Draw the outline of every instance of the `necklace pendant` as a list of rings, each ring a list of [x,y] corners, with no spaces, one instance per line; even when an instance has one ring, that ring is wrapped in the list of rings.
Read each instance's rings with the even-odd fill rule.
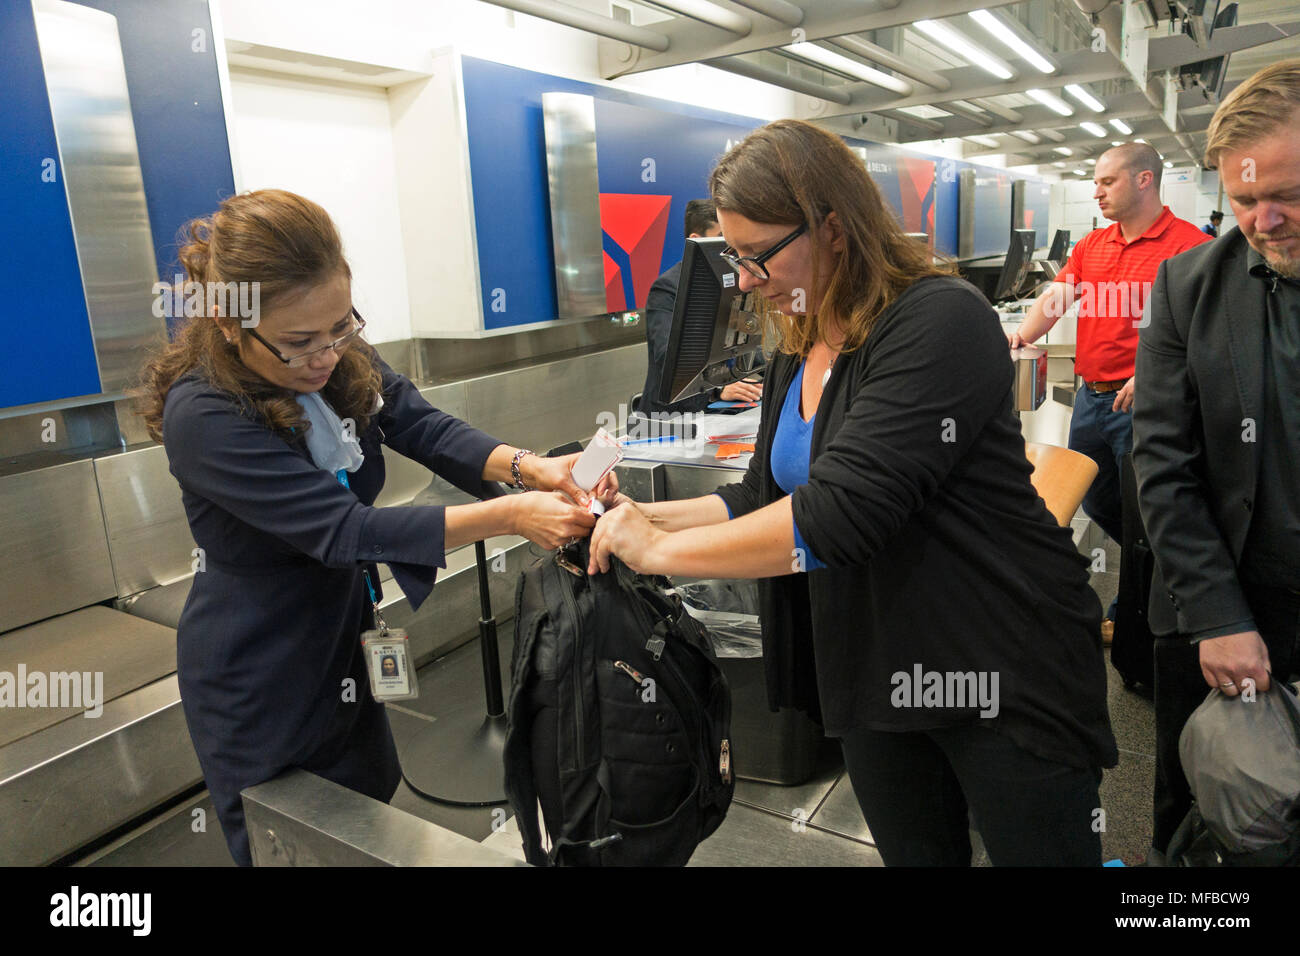
[[[831,375],[831,369],[829,366],[822,376],[821,384],[823,389],[824,389]]]

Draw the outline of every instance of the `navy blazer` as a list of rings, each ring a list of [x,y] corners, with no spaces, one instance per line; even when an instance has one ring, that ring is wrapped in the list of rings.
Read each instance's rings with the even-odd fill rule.
[[[486,459],[501,442],[430,406],[414,386],[375,356],[382,373],[384,405],[358,439],[365,461],[345,486],[313,463],[304,441],[288,442],[193,370],[172,385],[164,405],[164,444],[202,560],[178,625],[178,678],[190,733],[236,860],[248,862],[238,791],[299,765],[386,800],[384,780],[396,785],[396,757],[383,711],[371,698],[359,637],[374,620],[361,572],[368,566],[377,589],[373,561],[385,561],[414,608],[430,594],[439,567],[445,567],[443,507],[371,507],[385,480],[381,442],[419,462],[475,497],[493,497],[500,488],[481,479]]]

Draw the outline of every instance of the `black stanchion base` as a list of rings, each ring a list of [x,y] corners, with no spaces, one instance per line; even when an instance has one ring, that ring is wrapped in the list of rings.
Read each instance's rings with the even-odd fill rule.
[[[410,740],[399,754],[403,777],[411,788],[422,795],[442,803],[465,806],[487,806],[507,803],[504,785],[503,753],[506,727],[506,716],[485,716],[481,709],[471,709],[437,716],[436,720]]]

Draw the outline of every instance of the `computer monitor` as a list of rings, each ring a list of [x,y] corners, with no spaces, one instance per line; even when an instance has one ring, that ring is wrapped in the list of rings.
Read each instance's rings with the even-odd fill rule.
[[[1017,229],[1013,232],[1004,263],[993,297],[994,302],[1017,298],[1033,261],[1035,231],[1031,229]]]
[[[741,379],[753,371],[761,360],[762,320],[757,314],[744,308],[749,297],[740,292],[737,272],[719,256],[727,242],[719,237],[686,239],[665,364],[661,377],[658,401],[662,404],[671,404],[716,386],[722,386]]]
[[[1217,100],[1222,99],[1222,89],[1227,70],[1229,56],[1225,55],[1183,67],[1182,71],[1192,71],[1200,85]],[[1220,10],[1214,21],[1215,29],[1236,26],[1238,17],[1238,4],[1234,2],[1229,4]]]
[[[1055,234],[1046,259],[1063,267],[1067,259],[1070,241],[1070,230],[1058,229]]]

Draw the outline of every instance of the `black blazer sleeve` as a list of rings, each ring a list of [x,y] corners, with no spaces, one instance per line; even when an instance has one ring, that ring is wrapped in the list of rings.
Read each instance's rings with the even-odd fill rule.
[[[1133,462],[1137,478],[1139,507],[1155,558],[1175,606],[1179,633],[1193,635],[1237,622],[1254,620],[1238,580],[1235,562],[1216,521],[1210,502],[1210,490],[1202,477],[1206,472],[1200,397],[1188,371],[1185,324],[1191,315],[1176,316],[1170,295],[1168,262],[1162,263],[1150,293],[1136,359]],[[1190,313],[1190,303],[1179,303],[1176,309]]]
[[[829,567],[863,565],[925,505],[972,446],[991,417],[1008,406],[1013,374],[1007,344],[994,312],[971,286],[937,282],[934,291],[917,291],[909,303],[881,321],[868,340],[869,357],[856,365],[860,377],[840,427],[811,465],[809,482],[794,491],[793,519],[813,553]]]

